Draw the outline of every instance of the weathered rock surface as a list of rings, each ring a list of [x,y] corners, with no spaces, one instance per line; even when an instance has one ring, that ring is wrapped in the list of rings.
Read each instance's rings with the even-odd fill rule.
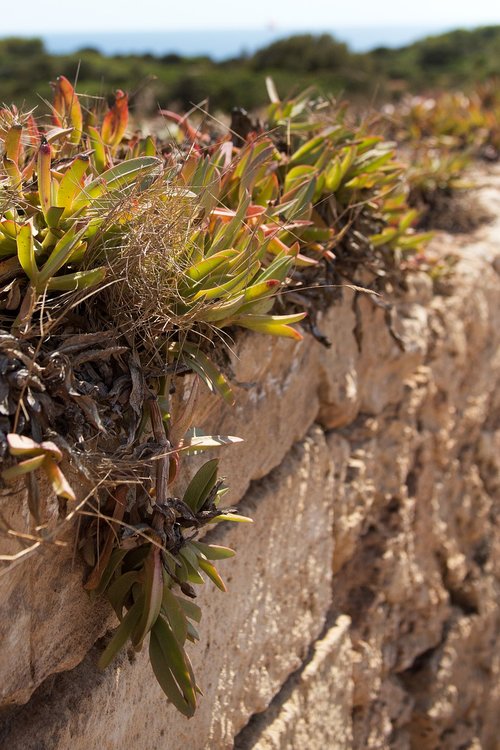
[[[44,484],[39,495],[47,500],[40,509],[48,532],[61,528],[57,535],[58,547],[47,543],[25,559],[19,559],[15,566],[0,571],[0,707],[27,702],[36,687],[54,672],[72,669],[81,661],[82,657],[112,624],[109,608],[104,601],[91,602],[82,586],[83,572],[75,547],[75,526],[61,522],[57,500]],[[0,492],[0,517],[7,526],[23,534],[33,533],[33,520],[29,514],[23,485],[21,489]],[[1,554],[15,555],[24,549],[15,538],[1,541]],[[82,499],[86,491],[80,487]]]
[[[298,668],[322,628],[331,601],[332,511],[333,482],[325,438],[320,428],[313,428],[309,436],[292,450],[283,464],[268,478],[255,485],[244,500],[244,510],[255,518],[252,528],[237,524],[216,531],[214,539],[241,550],[236,559],[218,565],[231,593],[225,596],[212,590],[200,594],[203,615],[202,639],[192,651],[193,664],[205,693],[195,720],[188,722],[167,704],[150,670],[146,652],[129,661],[126,657],[102,677],[94,666],[99,649],[94,649],[79,668],[58,677],[51,684],[42,686],[33,699],[0,730],[0,747],[35,749],[69,748],[76,749],[132,747],[150,750],[163,746],[176,748],[186,741],[192,747],[231,748],[233,737],[254,712],[263,710],[291,672]]]
[[[70,546],[31,558],[0,579],[0,630],[3,639],[0,672],[5,714],[0,726],[0,747],[23,750],[103,748],[221,750],[235,746],[240,750],[382,748],[401,750],[499,750],[498,717],[500,710],[500,388],[500,219],[465,239],[438,236],[434,244],[445,252],[459,249],[461,259],[443,293],[433,297],[430,279],[415,273],[405,294],[392,300],[392,336],[383,309],[346,288],[341,302],[325,313],[321,326],[334,343],[328,351],[308,337],[298,345],[251,335],[242,337],[232,363],[238,408],[231,410],[210,397],[200,398],[195,421],[208,433],[241,435],[246,441],[222,452],[222,469],[233,489],[230,501],[255,518],[255,526],[218,529],[216,536],[237,549],[237,557],[220,566],[231,591],[226,597],[207,589],[200,597],[203,610],[202,641],[191,653],[205,692],[196,715],[189,723],[167,706],[143,656],[125,658],[101,676],[94,667],[103,644],[98,640],[114,621],[104,605],[91,604],[80,589],[82,570],[73,555],[71,532],[66,535]],[[22,496],[9,520],[21,531],[30,531]],[[500,217],[500,194],[497,188],[482,191],[491,211]],[[12,513],[11,497],[4,513]]]
[[[291,676],[265,712],[253,718],[235,740],[235,750],[281,750],[285,748],[306,748],[310,750],[322,750],[329,748],[348,750],[352,747],[352,717],[351,712],[353,687],[351,662],[352,652],[349,631],[350,619],[341,615],[323,638],[315,643],[312,655],[305,666]]]

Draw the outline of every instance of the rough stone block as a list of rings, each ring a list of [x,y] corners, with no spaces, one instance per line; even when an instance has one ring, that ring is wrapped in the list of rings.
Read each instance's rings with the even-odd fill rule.
[[[111,610],[103,600],[92,602],[83,588],[83,568],[75,547],[75,524],[62,524],[57,499],[43,482],[40,490],[42,518],[49,533],[58,528],[57,545],[44,543],[32,553],[2,568],[0,578],[0,705],[6,706],[26,702],[34,690],[51,674],[74,668],[109,625]],[[0,516],[8,528],[22,534],[36,534],[35,523],[28,510],[24,482],[17,486],[3,490],[0,496]],[[6,541],[2,540],[2,553],[16,556],[27,546],[18,543],[20,539],[12,536]],[[86,488],[80,486],[81,496]]]
[[[254,518],[254,525],[227,524],[216,531],[216,540],[239,550],[236,557],[219,565],[230,592],[226,598],[215,590],[203,590],[200,603],[204,612],[200,628],[201,640],[192,650],[193,663],[205,694],[194,719],[188,721],[168,705],[153,676],[145,654],[140,654],[131,661],[125,658],[101,676],[96,669],[97,648],[77,668],[58,677],[40,689],[27,707],[19,709],[0,729],[0,746],[16,750],[87,750],[92,747],[106,748],[129,747],[144,750],[177,750],[186,743],[191,750],[231,749],[234,737],[253,713],[264,710],[289,675],[299,666],[322,629],[331,598],[332,512],[332,475],[326,444],[321,430],[314,428],[307,439],[293,448],[286,460],[271,476],[253,487],[241,509]]]
[[[345,616],[339,616],[326,635],[315,643],[311,658],[301,670],[291,676],[269,707],[263,714],[254,717],[236,739],[235,750],[313,750],[350,750],[352,746],[352,654],[349,633],[350,619]]]

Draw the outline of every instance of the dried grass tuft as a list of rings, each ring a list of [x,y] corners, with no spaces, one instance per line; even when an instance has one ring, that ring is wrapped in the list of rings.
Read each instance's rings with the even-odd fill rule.
[[[122,245],[107,248],[107,260],[108,266],[107,281],[111,282],[103,292],[109,316],[121,328],[128,331],[140,331],[144,338],[152,338],[175,328],[187,328],[195,316],[183,308],[183,300],[179,290],[180,283],[189,264],[192,251],[190,239],[199,214],[199,208],[193,194],[175,187],[169,187],[162,178],[139,195],[130,198],[130,205],[126,216],[127,228]]]

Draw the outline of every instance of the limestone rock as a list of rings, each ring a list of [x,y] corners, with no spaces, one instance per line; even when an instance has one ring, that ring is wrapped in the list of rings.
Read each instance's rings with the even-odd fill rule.
[[[0,579],[0,634],[4,644],[0,669],[4,714],[0,727],[0,746],[15,750],[86,750],[90,747],[141,750],[230,750],[237,735],[242,750],[335,747],[357,750],[498,750],[498,715],[500,711],[500,387],[500,279],[497,266],[500,225],[500,181],[495,176],[494,189],[482,191],[496,220],[467,238],[436,236],[435,248],[461,256],[452,277],[439,281],[440,294],[432,294],[432,280],[420,273],[408,278],[408,290],[389,299],[391,308],[344,288],[340,302],[324,313],[319,325],[334,344],[326,350],[309,336],[298,344],[247,334],[236,342],[231,365],[238,404],[234,411],[206,393],[198,401],[193,422],[207,433],[240,435],[246,440],[221,454],[221,468],[233,490],[229,499],[255,518],[255,527],[218,528],[214,538],[236,548],[237,557],[220,565],[231,590],[227,597],[207,590],[200,597],[205,613],[201,629],[202,641],[191,653],[206,694],[190,723],[166,705],[144,655],[125,656],[102,676],[94,667],[103,643],[97,642],[112,622],[106,605],[90,602],[81,589],[82,567],[73,554],[75,528],[67,528],[61,538],[67,547],[50,548],[13,568]],[[2,517],[18,531],[30,533],[25,494],[17,491],[0,497]],[[57,522],[58,505],[47,493],[45,511],[49,525]],[[189,376],[178,392],[179,405],[189,395]],[[11,538],[1,551],[12,555],[19,549]],[[325,619],[333,628],[320,638]]]
[[[340,615],[324,637],[316,642],[312,656],[304,668],[291,676],[264,714],[255,716],[252,721],[235,740],[235,750],[300,750],[304,748],[310,750],[349,750],[352,746],[352,718],[351,713],[352,687],[351,646],[349,636],[349,618]]]
[[[123,658],[102,676],[95,667],[99,649],[95,648],[78,668],[66,673],[41,688],[28,705],[12,715],[0,731],[0,746],[16,750],[55,750],[129,747],[144,750],[176,750],[185,743],[192,749],[232,748],[233,737],[254,712],[263,711],[286,678],[303,662],[310,644],[319,636],[331,601],[332,512],[332,475],[325,441],[321,430],[314,428],[307,439],[295,447],[281,467],[249,493],[242,509],[254,518],[253,526],[236,524],[218,528],[213,540],[237,548],[239,555],[218,565],[231,593],[226,597],[207,588],[199,597],[204,614],[200,628],[201,641],[192,650],[193,664],[204,692],[195,720],[189,722],[168,705],[152,674],[146,652],[131,659]]]

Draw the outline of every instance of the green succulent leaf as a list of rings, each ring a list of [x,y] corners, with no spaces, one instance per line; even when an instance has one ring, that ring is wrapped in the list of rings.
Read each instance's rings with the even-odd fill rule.
[[[198,558],[185,546],[181,550],[179,554],[182,559],[187,571],[187,580],[191,583],[198,585],[203,585],[205,581],[199,570]]]
[[[106,269],[102,267],[93,270],[76,272],[59,276],[55,276],[49,279],[46,286],[49,291],[74,291],[88,289],[101,283],[104,279],[106,275]]]
[[[215,560],[226,559],[235,556],[235,551],[227,547],[216,545],[208,544],[196,541],[191,543],[209,560]]]
[[[141,617],[144,605],[144,601],[141,596],[132,606],[123,619],[98,661],[98,666],[102,671],[107,667],[129,640]]]
[[[132,642],[134,647],[138,648],[156,621],[160,613],[162,601],[164,585],[163,568],[161,557],[161,550],[157,547],[152,547],[150,553],[145,559],[142,572],[143,580],[143,594],[144,604],[140,619],[132,635]]]
[[[105,171],[99,177],[80,189],[75,196],[71,208],[66,208],[62,218],[79,212],[104,195],[120,191],[133,184],[140,184],[140,178],[159,170],[161,166],[161,162],[157,157],[144,156],[124,161]]]
[[[190,641],[194,643],[200,640],[200,637],[198,632],[194,625],[193,625],[191,621],[188,621],[187,638]]]
[[[121,564],[127,554],[128,550],[119,548],[115,548],[112,552],[109,561],[104,570],[98,585],[95,589],[94,594],[97,595],[102,594],[108,587],[115,573]]]
[[[195,514],[203,505],[208,495],[216,483],[218,468],[218,459],[213,459],[203,464],[190,482],[184,494],[183,500]]]
[[[193,369],[212,392],[218,392],[229,405],[233,405],[235,400],[234,395],[226,379],[203,352],[193,344],[185,342],[182,347],[179,353],[185,361],[187,365]],[[179,351],[177,347],[173,346],[171,351]]]
[[[190,690],[187,697],[181,689],[177,680],[174,676],[175,672],[171,667],[172,661],[172,657],[168,650],[168,643],[165,642],[165,629],[160,624],[160,620],[158,620],[151,633],[149,648],[149,655],[154,674],[160,686],[168,699],[175,707],[179,711],[185,716],[189,718],[194,715],[196,704],[196,694],[190,683]],[[189,671],[185,665],[182,673],[190,679]],[[175,640],[174,636],[171,637]]]
[[[253,519],[245,516],[233,513],[228,512],[226,513],[222,513],[209,521],[210,524],[218,523],[224,521],[230,521],[240,523],[253,523]]]
[[[177,641],[170,626],[161,614],[152,631],[152,635],[157,641],[163,653],[164,660],[182,692],[184,699],[193,710],[196,708],[196,685],[192,679],[190,667],[188,664],[184,651]]]
[[[167,584],[164,584],[162,606],[161,611],[166,618],[179,645],[183,646],[187,637],[188,625],[187,616],[179,602],[179,598],[174,595]]]
[[[210,561],[200,557],[198,560],[199,567],[203,570],[212,581],[221,591],[226,592],[227,590],[225,585],[216,568]]]
[[[237,321],[238,325],[245,327],[260,333],[276,336],[291,338],[297,341],[302,340],[302,335],[290,325],[296,323],[304,319],[307,313],[299,313],[294,315],[252,315],[250,314],[238,316]]]
[[[74,160],[66,171],[61,181],[57,190],[57,205],[61,210],[61,214],[65,211],[70,212],[72,208],[75,197],[82,190],[82,181],[89,167],[90,162],[88,157],[83,155],[78,155]]]
[[[106,596],[111,604],[118,618],[122,620],[123,609],[126,599],[130,592],[133,585],[141,580],[137,571],[129,571],[120,576],[114,581],[110,585],[106,592]]]
[[[239,255],[238,251],[234,249],[228,249],[219,252],[204,259],[192,266],[186,271],[186,275],[194,282],[199,282],[216,271],[216,269],[219,274],[229,260],[233,259]]]
[[[98,130],[94,126],[89,126],[87,130],[90,142],[93,149],[93,160],[95,165],[96,171],[100,174],[105,171],[107,163],[105,145]]]
[[[197,623],[200,623],[202,614],[201,608],[193,602],[191,600],[180,597],[176,597],[179,604],[185,613],[187,617]]]
[[[66,231],[57,243],[39,273],[36,281],[38,289],[42,289],[49,281],[64,265],[70,257],[75,247],[80,241],[86,230],[86,226],[77,231],[76,225]]]

